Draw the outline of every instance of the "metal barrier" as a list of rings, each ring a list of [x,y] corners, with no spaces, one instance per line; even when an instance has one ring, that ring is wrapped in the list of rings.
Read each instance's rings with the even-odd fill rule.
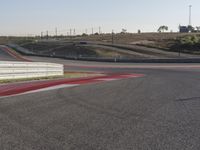
[[[49,63],[33,62],[22,62],[4,61],[0,61],[0,80],[13,79],[29,78],[42,77],[61,76],[64,74],[64,66],[60,64]]]

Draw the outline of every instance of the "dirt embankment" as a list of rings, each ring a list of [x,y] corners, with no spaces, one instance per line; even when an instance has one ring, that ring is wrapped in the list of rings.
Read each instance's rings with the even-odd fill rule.
[[[120,44],[130,44],[135,42],[144,41],[156,41],[169,40],[173,40],[184,36],[189,34],[187,33],[149,33],[133,34],[127,33],[125,34],[114,34],[114,42]],[[112,35],[110,34],[103,34],[99,35],[94,35],[83,37],[79,38],[83,40],[94,41],[111,42],[112,42]]]
[[[126,33],[128,34],[114,34],[113,42],[116,44],[125,44],[134,45],[143,46],[151,48],[156,48],[165,51],[178,52],[180,49],[180,47],[184,49],[185,48],[181,46],[177,46],[178,44],[180,45],[180,39],[184,38],[188,36],[200,36],[200,33],[146,33],[136,34],[132,34]],[[100,35],[96,35],[84,37],[83,36],[82,40],[96,41],[101,42],[112,43],[112,35],[110,34],[104,34]],[[191,52],[189,51],[182,51],[185,52]],[[186,47],[185,47],[186,49],[188,48]]]
[[[79,57],[107,58],[137,58],[173,58],[180,57],[179,54],[180,48],[176,46],[177,42],[180,39],[186,36],[191,36],[198,35],[198,33],[186,33],[182,34],[178,33],[151,33],[131,34],[127,33],[125,34],[114,34],[113,41],[112,40],[112,35],[110,34],[93,35],[87,36],[80,36],[68,38],[56,40],[51,39],[47,40],[36,40],[36,39],[28,41],[23,39],[17,39],[17,44],[37,54],[41,54],[51,56],[74,57],[74,58]],[[185,54],[180,56],[187,57],[191,57]],[[84,41],[90,41],[85,43],[83,45]],[[189,51],[181,51],[184,52],[191,52]],[[100,45],[97,43],[103,43]],[[109,43],[111,45],[105,45]],[[189,53],[193,55],[195,53]],[[6,39],[3,40],[6,42]],[[83,41],[82,43],[79,41]]]
[[[127,52],[123,51],[117,51],[114,49],[110,48],[102,47],[91,45],[84,45],[77,43],[60,43],[54,43],[36,42],[38,43],[34,43],[24,44],[23,47],[24,48],[28,49],[33,52],[37,54],[41,54],[46,55],[55,56],[78,57],[85,57],[110,58],[135,58],[136,56]]]

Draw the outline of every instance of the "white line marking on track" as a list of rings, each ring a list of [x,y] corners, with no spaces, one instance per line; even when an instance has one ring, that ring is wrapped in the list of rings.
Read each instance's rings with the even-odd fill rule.
[[[97,79],[95,80],[102,81],[111,81],[120,80],[117,78],[103,78],[101,79]]]
[[[18,94],[11,94],[7,96],[0,96],[0,99],[3,98],[15,96],[28,94],[41,92],[54,90],[59,89],[73,87],[81,85],[82,84],[61,84],[59,85],[51,86],[49,87],[32,90],[28,91],[25,90],[25,91]],[[134,75],[129,74],[131,75],[127,74],[128,75],[124,74],[126,75],[121,75],[114,77],[108,77],[96,79],[92,80],[95,81],[93,80],[99,81],[103,81],[101,82],[106,81],[104,82],[108,81],[106,82],[111,81],[121,80],[123,79],[130,78],[141,77],[137,75],[132,74]],[[89,81],[88,83],[90,83]]]
[[[140,77],[137,75],[121,75],[121,77],[130,78]]]
[[[12,97],[16,96],[25,95],[33,93],[36,93],[41,92],[54,90],[59,89],[73,87],[79,86],[79,84],[63,84],[61,85],[53,86],[51,87],[43,88],[36,90],[35,90],[24,92],[17,94],[10,95],[6,96],[0,96],[0,99]]]
[[[79,86],[79,84],[63,84],[55,86],[54,86],[40,89],[26,92],[24,94],[36,93],[41,92],[54,90],[59,89],[72,87]]]

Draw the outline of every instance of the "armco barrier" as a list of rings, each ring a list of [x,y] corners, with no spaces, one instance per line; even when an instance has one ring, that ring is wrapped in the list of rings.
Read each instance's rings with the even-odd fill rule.
[[[31,62],[20,62],[4,61],[0,61],[0,80],[13,79],[28,78],[43,77],[58,76],[62,76],[64,73],[64,66],[60,64],[49,63]]]

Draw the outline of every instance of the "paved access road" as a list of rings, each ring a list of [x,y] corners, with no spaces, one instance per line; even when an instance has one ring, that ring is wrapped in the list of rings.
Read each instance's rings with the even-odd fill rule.
[[[171,150],[175,149],[188,150],[200,150],[200,144],[200,65],[197,64],[193,65],[181,64],[183,65],[172,64],[163,66],[162,64],[156,64],[149,65],[141,64],[135,66],[130,64],[126,66],[112,67],[105,63],[102,68],[100,63],[96,69],[93,63],[93,66],[81,67],[83,70],[112,72],[141,73],[146,75],[143,77],[126,79],[100,83],[93,83],[75,87],[59,89],[55,90],[4,98],[0,98],[0,149],[5,150],[57,150],[141,150],[151,149],[154,150]],[[66,69],[78,70],[78,67],[68,67]]]

